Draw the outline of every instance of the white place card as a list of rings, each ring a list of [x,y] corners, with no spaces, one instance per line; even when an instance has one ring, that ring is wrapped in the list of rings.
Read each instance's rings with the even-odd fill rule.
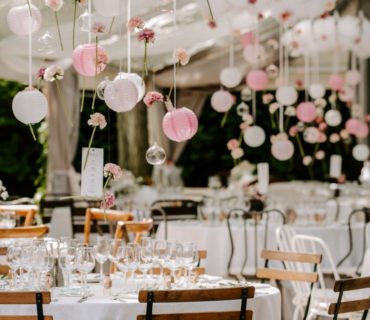
[[[257,168],[258,188],[258,192],[261,194],[265,194],[268,192],[269,180],[269,164],[267,163],[259,163],[257,164]]]
[[[342,157],[339,155],[332,155],[330,158],[330,169],[329,176],[332,178],[337,178],[341,176],[342,172]]]
[[[102,197],[103,193],[103,177],[104,155],[104,149],[100,148],[91,148],[89,154],[85,168],[84,167],[86,157],[88,148],[83,148],[82,152],[81,185],[81,196],[88,197]]]

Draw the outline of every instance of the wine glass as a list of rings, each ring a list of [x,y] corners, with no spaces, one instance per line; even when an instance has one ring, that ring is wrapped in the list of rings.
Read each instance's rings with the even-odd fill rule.
[[[35,260],[37,263],[37,259],[35,259],[35,250],[38,248],[30,243],[24,243],[21,247],[20,260],[21,276],[21,280],[22,286],[26,287],[31,288],[34,286],[33,282],[35,274]],[[23,271],[24,269],[27,273],[27,280],[26,282]]]
[[[125,253],[126,262],[128,269],[129,272],[130,270],[131,278],[134,278],[135,272],[136,268],[137,269],[139,262],[139,246],[135,243],[128,243],[125,248],[126,248]]]
[[[34,268],[36,273],[37,285],[37,289],[41,291],[41,282],[43,274],[48,272],[53,268],[55,260],[51,253],[48,249],[46,245],[45,244],[39,246],[34,250],[32,258],[34,262]]]
[[[153,254],[154,262],[160,266],[160,275],[163,276],[163,269],[165,261],[166,255],[167,242],[165,241],[155,241],[154,243],[153,250]]]
[[[15,227],[16,225],[16,216],[15,211],[3,211],[1,212],[0,213],[0,227],[6,229],[10,229]]]
[[[95,260],[93,252],[93,248],[89,247],[78,247],[76,253],[76,266],[77,270],[81,273],[81,279],[83,290],[82,289],[83,295],[83,296],[87,296],[87,274],[91,272],[94,269],[95,265]]]
[[[12,243],[7,249],[6,260],[11,272],[11,279],[10,286],[11,288],[15,288],[17,283],[16,278],[16,271],[20,266],[21,246],[17,243]]]
[[[181,266],[182,251],[182,247],[180,243],[176,242],[168,242],[167,244],[166,253],[166,257],[165,264],[170,271],[171,273],[171,278],[172,276],[175,280],[175,273]]]
[[[193,269],[197,266],[199,260],[199,256],[197,248],[194,243],[190,242],[186,242],[182,243],[182,264],[185,269],[187,272],[187,284],[189,285],[190,283],[191,273]]]
[[[76,270],[76,248],[74,247],[61,247],[59,251],[59,256],[58,261],[59,265],[62,270],[64,282],[64,286],[66,286],[68,293],[70,290],[70,278],[72,273],[75,268]]]
[[[143,246],[139,247],[139,267],[138,265],[139,270],[143,272],[143,280],[145,281],[147,278],[147,274],[150,269],[151,269],[153,262],[153,247],[150,245]]]
[[[108,258],[110,251],[110,243],[109,239],[99,238],[96,245],[94,247],[94,255],[97,262],[99,263],[100,267],[100,280],[102,281],[104,276],[103,273],[103,265],[108,259]]]

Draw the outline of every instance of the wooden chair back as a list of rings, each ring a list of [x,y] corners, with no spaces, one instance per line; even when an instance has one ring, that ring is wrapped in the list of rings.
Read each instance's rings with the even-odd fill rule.
[[[49,227],[45,225],[38,225],[38,226],[16,227],[17,228],[7,229],[0,229],[0,238],[35,238],[33,237],[39,238],[45,236],[49,231]]]
[[[30,305],[35,304],[37,312],[37,315],[33,316],[13,315],[1,315],[1,309],[0,312],[0,320],[36,320],[40,319],[49,320],[53,320],[53,316],[45,316],[43,312],[43,304],[50,304],[51,300],[51,296],[50,292],[0,292],[0,304],[6,304],[13,305],[26,304]]]
[[[238,287],[236,288],[224,288],[202,289],[170,290],[155,290],[153,291],[143,290],[139,292],[139,302],[147,304],[146,315],[138,315],[136,320],[147,320],[149,319],[158,320],[234,320],[239,319],[252,320],[253,312],[247,309],[247,300],[254,297],[255,291],[255,287]],[[159,314],[153,315],[153,303],[167,303],[190,302],[206,302],[232,300],[237,300],[241,299],[241,305],[240,310],[220,312],[181,313],[171,314]]]
[[[153,220],[151,219],[146,219],[148,220],[138,221],[118,221],[115,234],[115,239],[123,239],[126,243],[130,242],[130,234],[134,234],[134,237],[133,242],[139,244],[143,234],[150,232],[153,226]]]
[[[307,301],[305,313],[303,320],[307,318],[311,299],[311,295],[313,286],[318,280],[318,276],[317,267],[322,261],[322,254],[304,253],[290,252],[266,250],[262,250],[261,254],[261,258],[265,260],[265,264],[264,268],[257,268],[256,277],[260,279],[278,280],[306,282],[310,284],[310,292]],[[293,270],[270,268],[268,266],[270,260],[276,261],[280,261],[284,266],[288,263],[303,263],[312,265],[312,272]]]
[[[361,278],[341,280],[336,281],[334,285],[334,292],[339,292],[338,298],[336,303],[332,303],[329,305],[328,314],[334,315],[333,319],[335,320],[338,319],[338,315],[344,313],[363,311],[362,320],[366,320],[370,307],[370,295],[366,298],[354,300],[346,301],[343,302],[342,300],[344,292],[365,289],[370,289],[370,277],[363,277]],[[369,293],[366,294],[369,295]]]
[[[6,211],[13,211],[18,218],[20,218],[21,222],[23,221],[24,222],[20,225],[27,226],[32,226],[35,219],[35,217],[38,211],[37,207],[32,205],[0,205],[0,213]]]
[[[87,208],[85,214],[84,237],[84,243],[88,245],[90,241],[91,225],[92,222],[102,222],[100,223],[108,222],[112,222],[116,223],[120,221],[129,221],[133,220],[133,214],[129,212],[124,211],[112,210],[96,208]]]
[[[8,274],[10,269],[8,265],[4,265],[0,264],[0,275],[6,275]],[[0,247],[0,256],[3,261],[7,253],[7,248],[5,247]]]

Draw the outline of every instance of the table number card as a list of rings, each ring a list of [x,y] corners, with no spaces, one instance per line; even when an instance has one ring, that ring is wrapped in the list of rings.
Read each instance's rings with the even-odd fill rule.
[[[269,180],[269,164],[267,163],[259,163],[257,164],[257,168],[258,188],[258,192],[261,194],[265,194],[268,192]]]
[[[82,166],[81,173],[82,171],[81,182],[81,196],[92,197],[102,197],[103,191],[103,177],[104,155],[104,150],[101,148],[91,148],[89,154],[85,168],[83,168],[87,154],[88,148],[83,148],[82,153]]]
[[[342,172],[342,157],[339,155],[332,155],[330,158],[330,169],[329,176],[332,178],[337,178],[341,176]]]

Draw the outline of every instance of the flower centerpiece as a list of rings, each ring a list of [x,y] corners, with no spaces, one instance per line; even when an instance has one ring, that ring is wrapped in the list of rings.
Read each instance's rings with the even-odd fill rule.
[[[9,196],[9,195],[5,186],[3,184],[1,179],[0,181],[0,198],[5,201]]]

